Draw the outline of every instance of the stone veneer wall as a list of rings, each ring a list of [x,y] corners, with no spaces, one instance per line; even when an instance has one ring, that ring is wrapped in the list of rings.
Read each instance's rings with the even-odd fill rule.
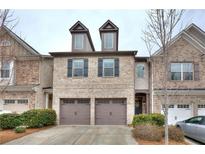
[[[107,77],[105,78],[99,77],[97,72],[98,68],[98,57],[94,56],[92,57],[81,57],[84,58],[88,58],[88,78],[67,78],[67,61],[68,57],[64,57],[58,58],[54,58],[54,74],[53,79],[54,77],[53,84],[53,107],[56,111],[59,119],[60,102],[60,98],[91,98],[91,124],[95,124],[95,98],[127,98],[127,122],[131,124],[134,113],[135,92],[134,91],[134,67],[135,65],[133,56],[119,56],[120,66],[120,77]],[[107,56],[103,58],[115,58],[118,56]],[[70,58],[78,58],[76,57],[69,57]]]

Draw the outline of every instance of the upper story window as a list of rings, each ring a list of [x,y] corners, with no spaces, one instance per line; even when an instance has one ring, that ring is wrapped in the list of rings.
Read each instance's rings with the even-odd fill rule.
[[[136,68],[136,72],[137,78],[144,78],[144,71],[145,67],[144,64],[137,64]]]
[[[75,34],[74,37],[75,38],[74,41],[74,48],[77,49],[83,49],[84,47],[84,35],[82,34]]]
[[[87,77],[88,75],[88,59],[68,59],[68,72],[67,76],[70,77],[84,77],[82,76]]]
[[[109,76],[107,77],[111,76],[114,76],[114,59],[103,59],[103,76],[106,76],[104,77]]]
[[[104,42],[103,40],[104,44],[104,48],[107,49],[112,49],[113,48],[114,38],[114,34],[112,33],[104,33]]]
[[[1,72],[1,78],[9,78],[10,76],[10,62],[7,61],[2,63]]]
[[[120,71],[120,63],[119,58],[98,58],[98,77],[119,77]]]
[[[193,80],[193,64],[191,63],[171,63],[171,80]]]
[[[84,72],[84,60],[82,59],[76,59],[74,60],[73,61],[73,75],[74,77],[78,77],[83,76]]]

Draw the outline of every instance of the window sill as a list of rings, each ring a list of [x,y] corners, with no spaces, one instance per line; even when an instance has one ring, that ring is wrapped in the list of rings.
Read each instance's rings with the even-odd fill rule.
[[[102,76],[102,78],[119,78],[119,76]]]
[[[74,79],[85,79],[89,77],[80,76],[78,77],[69,77],[67,78]]]
[[[167,81],[174,82],[188,82],[199,81],[201,80],[169,80]]]

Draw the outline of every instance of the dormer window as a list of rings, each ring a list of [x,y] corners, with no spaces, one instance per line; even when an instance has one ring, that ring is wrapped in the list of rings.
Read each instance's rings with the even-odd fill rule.
[[[74,41],[74,45],[75,49],[83,49],[84,47],[84,35],[82,34],[75,34],[74,37],[75,38]]]
[[[113,33],[105,33],[104,36],[104,42],[103,40],[104,44],[104,48],[107,49],[112,49],[113,47],[114,37]]]
[[[117,26],[109,20],[107,21],[99,28],[101,40],[101,45],[102,51],[118,51],[118,30],[119,30]]]

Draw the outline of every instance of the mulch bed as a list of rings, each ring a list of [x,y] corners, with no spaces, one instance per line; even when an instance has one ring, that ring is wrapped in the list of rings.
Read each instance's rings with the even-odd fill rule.
[[[158,141],[160,142],[154,141],[149,141],[138,139],[137,140],[138,144],[141,145],[164,145],[164,140]],[[185,142],[178,142],[171,140],[169,140],[169,145],[190,145],[190,144],[184,141]]]
[[[12,129],[4,130],[0,130],[0,144],[1,144],[11,141],[15,139],[20,138],[29,134],[33,134],[32,133],[47,129],[52,127],[54,126],[46,126],[48,127],[38,128],[30,128],[26,129],[26,132],[22,133],[14,133],[16,132]]]

